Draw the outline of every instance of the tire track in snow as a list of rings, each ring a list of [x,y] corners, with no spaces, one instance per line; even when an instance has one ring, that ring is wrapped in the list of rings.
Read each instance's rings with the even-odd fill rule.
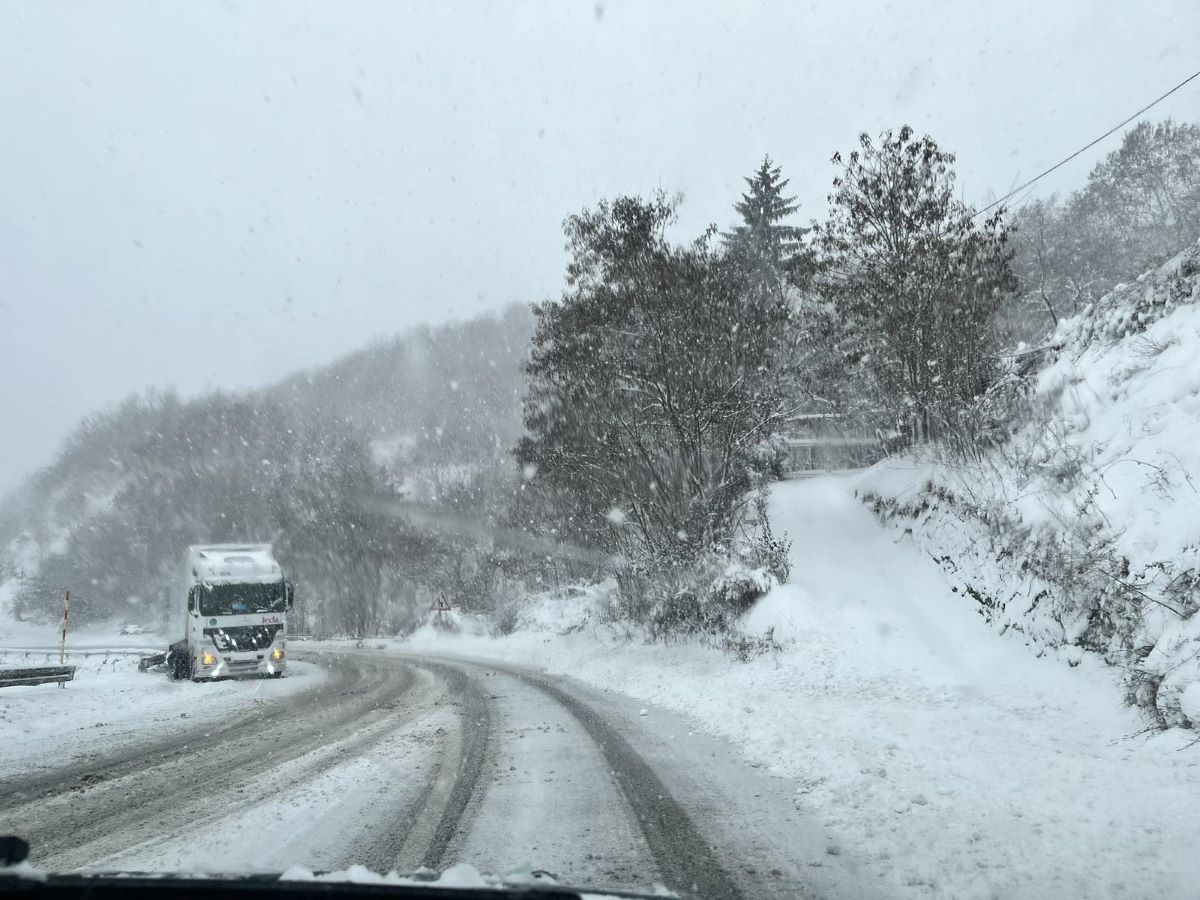
[[[707,898],[741,898],[742,891],[717,859],[708,841],[654,771],[614,727],[587,704],[547,679],[529,672],[490,663],[475,664],[440,657],[437,668],[451,670],[473,681],[484,671],[495,672],[533,688],[565,709],[579,724],[599,750],[637,821],[637,825],[664,879],[670,887]],[[469,826],[461,820],[446,822],[445,832],[465,832]],[[418,656],[411,660],[419,665],[432,665]],[[476,770],[470,778],[479,778]]]
[[[34,861],[90,865],[108,859],[152,860],[207,816],[224,807],[244,809],[291,786],[314,785],[348,759],[395,758],[391,784],[400,787],[390,805],[358,799],[356,786],[342,796],[342,819],[353,824],[345,833],[317,832],[333,859],[363,863],[377,870],[443,867],[487,846],[501,854],[542,841],[521,842],[498,825],[517,812],[508,805],[528,800],[522,783],[499,771],[499,762],[524,734],[543,741],[526,720],[532,715],[562,722],[557,749],[587,763],[564,782],[547,777],[543,743],[524,743],[533,776],[550,798],[543,827],[575,834],[618,826],[608,840],[606,865],[627,862],[629,879],[655,874],[673,888],[700,896],[737,898],[754,894],[727,866],[735,864],[740,844],[727,847],[722,857],[697,822],[709,821],[686,790],[680,803],[646,758],[637,750],[636,721],[625,723],[565,684],[527,670],[485,662],[421,656],[393,657],[371,651],[320,654],[315,659],[332,671],[322,688],[297,694],[266,714],[241,719],[222,729],[194,727],[170,741],[157,738],[114,758],[0,783],[0,827],[33,837]],[[578,855],[577,875],[600,872],[589,851],[595,848],[586,834],[556,847]],[[524,699],[514,707],[483,681],[483,675],[505,679]],[[556,799],[566,787],[582,802],[556,823]],[[91,787],[58,783],[63,774],[98,776]],[[386,741],[398,737],[419,749],[405,760]],[[200,859],[212,858],[202,850],[216,832],[195,834]],[[500,732],[498,723],[506,721],[523,733]],[[33,833],[12,815],[27,812]],[[364,789],[386,789],[386,782],[364,782]]]
[[[460,763],[442,813],[422,862],[424,866],[436,869],[442,866],[450,843],[458,831],[466,826],[468,808],[479,787],[481,774],[489,745],[490,719],[487,702],[473,681],[459,671],[443,669],[450,677],[462,701],[460,713],[463,724],[463,730],[460,747]]]
[[[335,680],[312,694],[302,694],[284,710],[238,722],[223,730],[209,728],[189,731],[168,750],[160,740],[147,750],[136,750],[122,758],[108,759],[103,767],[71,766],[63,774],[76,776],[81,768],[96,773],[95,778],[66,782],[45,774],[0,795],[0,823],[31,840],[33,862],[55,861],[56,868],[92,865],[109,852],[173,835],[205,818],[204,808],[219,807],[231,796],[238,808],[254,801],[256,776],[283,771],[285,784],[301,783],[386,739],[407,717],[396,713],[396,699],[412,692],[417,680],[414,670],[367,659],[356,659],[352,665],[335,665]],[[291,772],[286,766],[310,754]]]
[[[471,809],[478,806],[484,786],[481,780],[490,740],[491,719],[487,703],[474,681],[460,669],[423,660],[407,660],[400,664],[427,670],[446,685],[457,706],[458,731],[435,765],[431,775],[414,800],[398,813],[393,828],[382,827],[380,840],[362,850],[362,862],[377,870],[411,871],[421,867],[436,869],[444,866],[451,843],[469,825]]]
[[[259,709],[238,712],[238,720],[230,724],[209,722],[183,723],[163,736],[141,741],[129,748],[104,751],[87,760],[51,768],[32,775],[0,778],[0,811],[17,801],[49,797],[151,769],[178,756],[192,744],[209,740],[215,731],[222,742],[252,740],[267,729],[291,722],[308,707],[318,708],[327,696],[353,695],[362,691],[363,673],[359,668],[338,667],[329,681]]]

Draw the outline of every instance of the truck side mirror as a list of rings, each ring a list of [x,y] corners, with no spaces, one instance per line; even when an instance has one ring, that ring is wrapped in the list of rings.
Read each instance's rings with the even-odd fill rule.
[[[191,612],[195,612],[197,607],[197,589],[194,587],[189,589],[187,597],[188,609]]]
[[[286,607],[289,611],[294,607],[294,584],[288,580],[285,584],[285,591]]]

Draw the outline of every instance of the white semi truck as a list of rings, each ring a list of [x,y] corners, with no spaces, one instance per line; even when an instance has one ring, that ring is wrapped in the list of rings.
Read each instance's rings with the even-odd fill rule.
[[[270,544],[219,544],[188,547],[183,596],[173,603],[173,633],[184,637],[171,644],[165,658],[167,673],[171,678],[197,681],[240,676],[281,676],[286,668],[287,640],[287,614],[294,604],[293,587],[275,558]]]

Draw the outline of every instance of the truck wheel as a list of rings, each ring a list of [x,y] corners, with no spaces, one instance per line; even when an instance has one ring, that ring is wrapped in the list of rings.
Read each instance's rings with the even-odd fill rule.
[[[167,664],[167,670],[169,678],[173,680],[187,680],[192,678],[193,674],[192,660],[185,654],[173,649],[168,655]]]
[[[276,678],[280,678],[285,674],[281,671],[277,671],[272,673],[271,672],[271,677]]]

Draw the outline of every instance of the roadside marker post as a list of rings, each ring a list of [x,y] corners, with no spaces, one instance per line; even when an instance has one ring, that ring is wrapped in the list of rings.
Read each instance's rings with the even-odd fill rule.
[[[68,589],[65,593],[64,610],[60,646],[60,666],[65,665],[65,651],[69,612],[70,592]],[[65,689],[65,681],[59,681],[59,687]]]

